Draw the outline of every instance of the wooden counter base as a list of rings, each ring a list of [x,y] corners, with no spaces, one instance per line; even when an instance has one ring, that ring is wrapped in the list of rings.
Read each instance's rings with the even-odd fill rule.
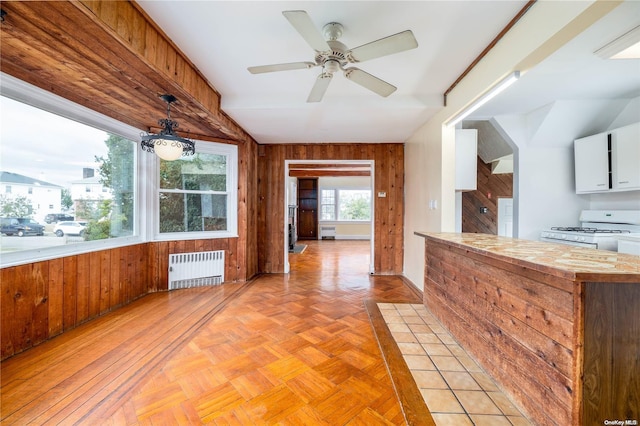
[[[476,234],[416,234],[426,238],[424,303],[450,331],[459,342],[494,378],[535,424],[548,425],[568,424],[603,425],[605,420],[640,420],[640,358],[640,273],[632,271],[636,257],[627,255],[608,261],[620,264],[606,265],[606,273],[599,275],[595,268],[587,270],[573,269],[569,261],[562,269],[537,262],[531,254],[537,250],[547,259],[566,255],[566,246]],[[593,255],[594,250],[578,251],[576,257]],[[519,249],[527,258],[503,253],[518,253]],[[585,265],[578,258],[574,265]]]

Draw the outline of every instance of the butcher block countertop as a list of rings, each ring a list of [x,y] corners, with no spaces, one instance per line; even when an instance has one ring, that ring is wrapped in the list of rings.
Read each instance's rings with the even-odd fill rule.
[[[500,260],[523,266],[553,275],[580,281],[621,282],[635,282],[640,283],[640,256],[631,255],[603,250],[598,250],[546,242],[526,240],[485,234],[467,233],[446,233],[414,232],[419,236],[441,240],[457,247]]]

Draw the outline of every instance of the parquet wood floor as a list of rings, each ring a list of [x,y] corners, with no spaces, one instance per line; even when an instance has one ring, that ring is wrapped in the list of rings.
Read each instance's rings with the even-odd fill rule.
[[[369,243],[357,241],[310,241],[304,254],[290,254],[291,273],[287,275],[264,275],[248,283],[153,294],[1,363],[1,395],[0,418],[3,424],[98,424],[131,425],[137,424],[294,425],[398,425],[406,422],[364,306],[365,300],[422,303],[419,294],[400,277],[368,275]]]

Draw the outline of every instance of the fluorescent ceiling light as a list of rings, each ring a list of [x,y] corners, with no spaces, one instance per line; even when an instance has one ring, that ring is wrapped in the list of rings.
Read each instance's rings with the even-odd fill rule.
[[[594,52],[598,56],[604,59],[640,59],[640,25],[639,25]]]
[[[446,123],[447,126],[454,126],[475,111],[506,89],[518,79],[520,75],[520,71],[514,71],[514,72],[505,77],[493,86],[486,92]]]

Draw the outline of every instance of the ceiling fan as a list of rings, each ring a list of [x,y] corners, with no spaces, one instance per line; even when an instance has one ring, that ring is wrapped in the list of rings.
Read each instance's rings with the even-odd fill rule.
[[[322,67],[322,72],[318,77],[308,97],[307,102],[321,102],[335,71],[342,70],[346,78],[384,97],[388,96],[395,91],[396,87],[358,68],[352,67],[345,68],[347,64],[365,61],[415,48],[419,46],[412,32],[408,30],[350,49],[338,40],[342,36],[343,26],[335,21],[324,25],[322,33],[318,31],[306,11],[300,10],[282,12],[290,23],[313,49],[316,53],[315,62],[297,62],[249,67],[248,71],[254,74],[301,69],[308,69],[316,67]]]

